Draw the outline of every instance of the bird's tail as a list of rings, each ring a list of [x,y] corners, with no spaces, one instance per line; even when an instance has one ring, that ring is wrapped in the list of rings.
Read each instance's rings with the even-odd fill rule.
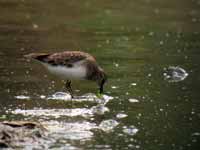
[[[41,53],[31,53],[23,56],[26,58],[31,59],[35,59],[40,61],[44,61],[44,59],[45,59],[51,54]]]

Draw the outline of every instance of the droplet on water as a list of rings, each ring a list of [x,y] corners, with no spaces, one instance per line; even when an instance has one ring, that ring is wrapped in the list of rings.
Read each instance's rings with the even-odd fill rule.
[[[130,97],[129,102],[134,103],[140,102],[139,101],[139,100],[132,98],[131,99]]]
[[[30,99],[30,97],[28,96],[22,95],[18,95],[20,96],[15,96],[16,99]]]
[[[38,24],[34,24],[32,25],[34,29],[36,29],[40,26],[36,25]]]
[[[136,83],[131,83],[132,86],[136,86],[138,84]]]
[[[41,99],[45,99],[47,97],[45,95],[41,95],[40,97]]]
[[[119,119],[121,119],[127,117],[128,115],[123,113],[119,113],[115,116]]]
[[[119,87],[115,86],[111,86],[112,89],[117,89]]]
[[[148,34],[149,36],[153,36],[154,34],[154,32],[149,32]]]

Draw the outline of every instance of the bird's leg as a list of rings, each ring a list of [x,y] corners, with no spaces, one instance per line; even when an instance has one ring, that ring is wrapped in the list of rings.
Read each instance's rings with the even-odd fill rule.
[[[71,81],[69,80],[68,79],[65,85],[71,96],[73,99],[73,92],[71,86]]]

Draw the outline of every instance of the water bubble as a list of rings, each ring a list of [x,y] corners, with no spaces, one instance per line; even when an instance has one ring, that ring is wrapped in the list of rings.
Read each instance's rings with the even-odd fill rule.
[[[165,110],[161,108],[159,110],[162,112]]]
[[[36,29],[40,26],[36,25],[38,24],[34,24],[32,25],[34,29]]]
[[[160,41],[159,44],[162,45],[164,44],[164,41]]]
[[[149,72],[148,77],[151,77],[153,75],[150,73]]]
[[[200,133],[198,132],[196,132],[191,135],[193,136],[200,136]]]
[[[136,83],[131,83],[132,86],[136,86],[138,84]]]
[[[139,101],[139,100],[132,98],[131,99],[130,97],[129,102],[134,103],[140,102]]]
[[[45,99],[47,97],[45,95],[41,95],[40,97],[41,99]]]
[[[165,32],[165,36],[168,37],[171,35],[167,32],[166,34]]]
[[[119,64],[118,63],[114,63],[113,64],[115,67],[119,67]]]
[[[171,66],[167,68],[164,68],[164,74],[163,72],[164,78],[164,79],[169,81],[170,82],[176,82],[183,81],[188,75],[188,73],[183,69],[184,68]]]
[[[117,89],[119,87],[115,86],[111,86],[112,89]]]
[[[123,113],[119,113],[115,116],[119,119],[121,119],[127,117],[128,115]]]
[[[22,99],[20,100],[26,99],[30,99],[30,97],[28,96],[22,95],[18,95],[20,96],[15,96],[16,99]]]
[[[148,34],[149,36],[153,36],[154,34],[154,32],[149,32]]]

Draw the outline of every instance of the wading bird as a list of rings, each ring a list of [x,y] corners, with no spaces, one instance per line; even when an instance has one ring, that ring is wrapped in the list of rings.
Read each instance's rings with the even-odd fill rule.
[[[59,76],[63,79],[66,80],[66,87],[67,89],[70,93],[73,98],[73,92],[71,86],[71,79],[89,80],[94,81],[98,84],[100,94],[104,93],[103,92],[103,86],[107,79],[107,77],[104,71],[97,63],[94,57],[91,55],[87,53],[79,51],[63,51],[65,52],[49,53],[33,53],[26,55],[25,56],[25,57],[30,59],[34,59],[42,63],[51,73]]]

